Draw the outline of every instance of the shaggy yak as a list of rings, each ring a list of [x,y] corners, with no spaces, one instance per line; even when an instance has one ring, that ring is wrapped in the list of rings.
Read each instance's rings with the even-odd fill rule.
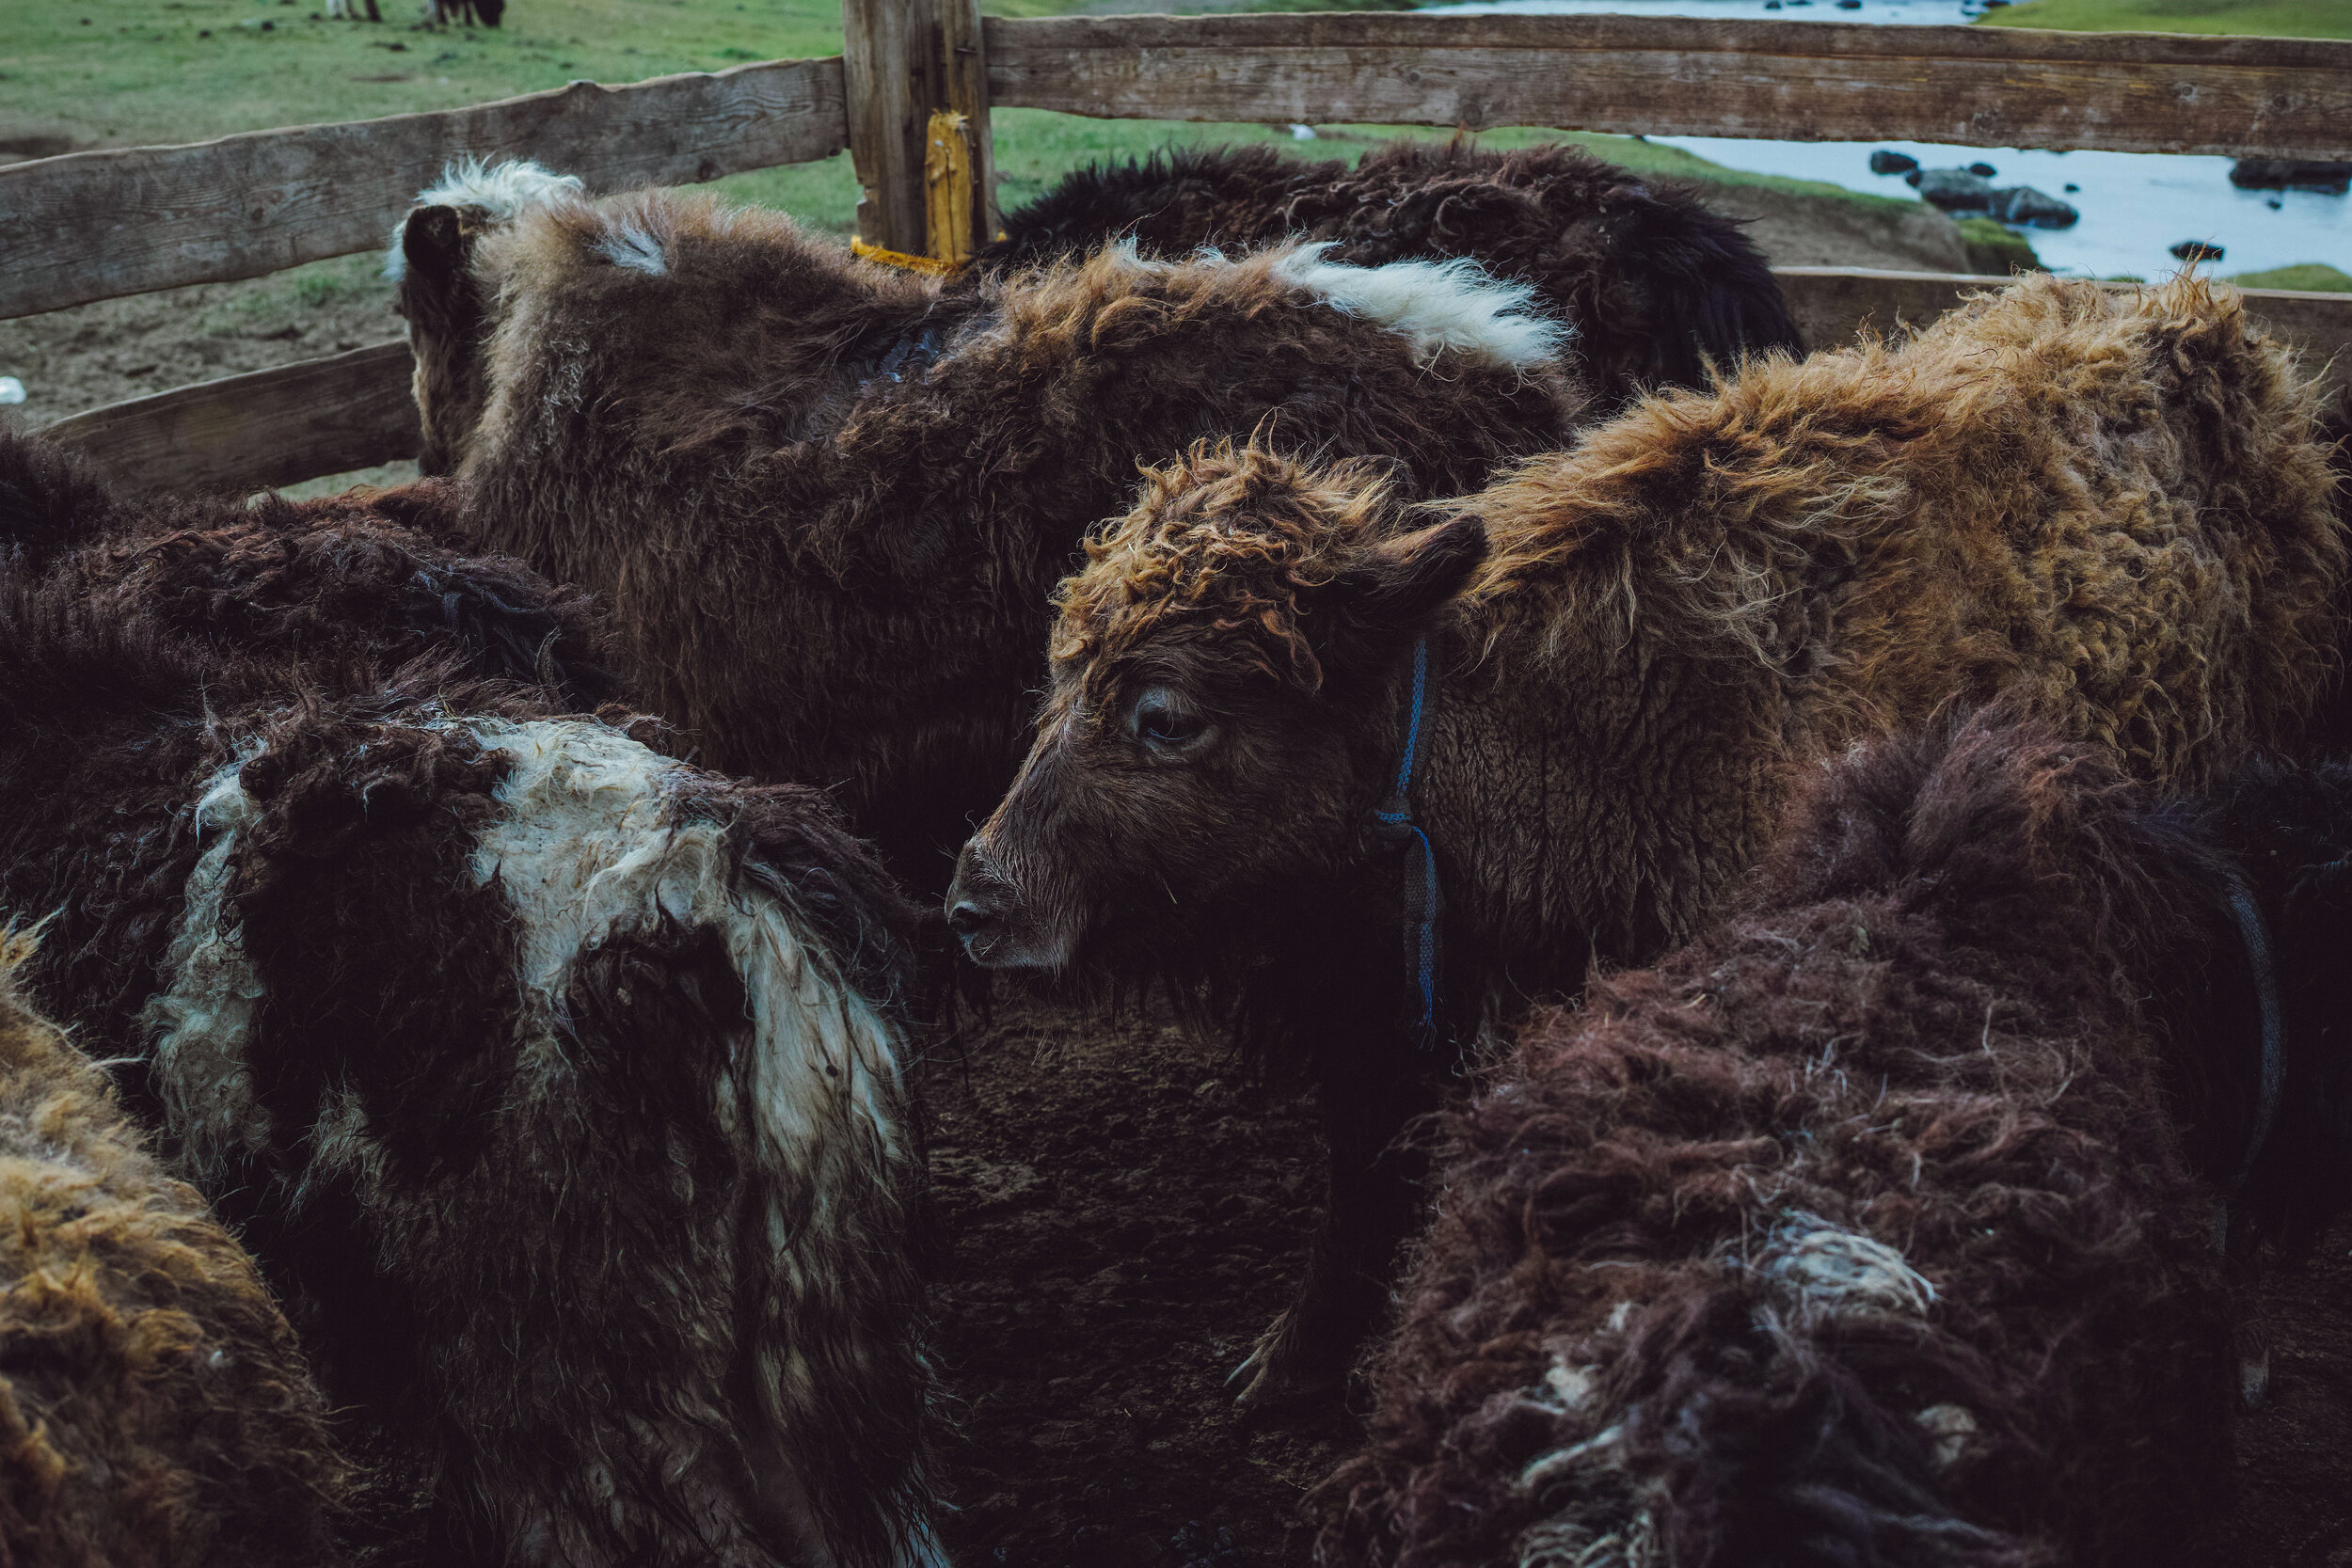
[[[19,994],[15,972],[32,944],[15,933],[0,936],[0,1560],[22,1568],[208,1564],[320,1568],[340,1559],[335,1526],[343,1480],[321,1400],[285,1320],[246,1256],[190,1188],[167,1175],[128,1124],[103,1074]]]
[[[1338,1375],[1353,1335],[1381,1300],[1387,1248],[1413,1212],[1390,1141],[1448,1059],[1415,1047],[1414,1033],[1456,1033],[1519,996],[1573,990],[1592,959],[1642,962],[1681,939],[1762,847],[1798,760],[1926,717],[1946,700],[2019,689],[2066,735],[2111,744],[2137,776],[2204,784],[2249,746],[2292,740],[2326,673],[2344,556],[2307,389],[2280,348],[2251,334],[2233,296],[2188,280],[2128,296],[2042,277],[1956,310],[1912,342],[1756,363],[1714,392],[1650,401],[1412,532],[1375,475],[1214,447],[1150,475],[1136,508],[1090,545],[1089,565],[1065,584],[1037,742],[1008,799],[964,850],[948,916],[974,958],[991,966],[1175,974],[1249,998],[1244,1022],[1311,1066],[1331,1118],[1336,1205],[1300,1306],[1276,1324],[1256,1359],[1292,1383]]]
[[[2160,805],[2123,780],[2109,752],[1979,719],[1863,748],[1830,766],[1791,814],[1790,830],[1723,923],[1653,970],[1595,979],[1581,1008],[1540,1017],[1489,1091],[1454,1121],[1437,1220],[1403,1296],[1403,1327],[1377,1364],[1371,1444],[1327,1484],[1323,1560],[1340,1565],[1900,1564],[1969,1568],[2217,1561],[2212,1524],[2227,1515],[2229,1373],[2217,1219],[2322,1222],[2352,1166],[2341,956],[2352,939],[2352,768],[2253,781],[2219,810]]]
[[[1163,461],[1200,436],[1258,431],[1287,448],[1389,457],[1405,490],[1430,495],[1481,484],[1502,459],[1556,446],[1579,401],[1554,356],[1561,328],[1525,311],[1532,290],[1490,282],[1470,262],[1346,268],[1294,246],[1237,261],[1152,262],[1120,251],[1021,277],[957,286],[860,260],[782,216],[654,193],[588,202],[574,181],[515,164],[458,169],[405,218],[394,255],[414,348],[427,471],[458,470],[472,540],[601,594],[612,606],[639,698],[690,734],[713,767],[824,785],[908,873],[944,883],[947,857],[1012,775],[1025,731],[1051,586],[1074,562],[1083,531],[1126,504],[1140,456]]]
[[[0,583],[0,909],[54,919],[32,979],[97,1050],[136,1062],[181,1168],[239,1229],[281,1293],[377,1482],[365,1509],[390,1561],[895,1566],[932,1561],[921,1450],[930,1389],[907,1229],[919,1163],[903,1101],[899,997],[910,909],[814,791],[740,786],[666,758],[618,726],[569,715],[561,691],[494,676],[594,668],[598,630],[582,605],[508,564],[455,558],[403,531],[391,497],[246,509],[230,502],[165,506],[145,530],[56,451],[0,440],[0,539],[19,540]]]
[[[1568,144],[1491,153],[1466,145],[1400,141],[1373,150],[1352,169],[1343,161],[1301,163],[1268,148],[1165,150],[1140,163],[1086,167],[1005,219],[1006,237],[980,256],[981,265],[1000,267],[1084,255],[1115,239],[1130,238],[1144,254],[1174,258],[1219,245],[1248,249],[1295,238],[1330,243],[1327,259],[1365,266],[1409,259],[1473,258],[1496,275],[1534,284],[1546,309],[1573,325],[1579,364],[1612,406],[1657,386],[1705,386],[1710,365],[1729,370],[1749,354],[1804,351],[1775,280],[1739,222],[1711,214],[1686,186],[1650,183]]]

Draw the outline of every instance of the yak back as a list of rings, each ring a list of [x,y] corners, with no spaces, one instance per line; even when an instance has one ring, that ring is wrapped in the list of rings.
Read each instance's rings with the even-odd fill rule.
[[[1620,403],[1644,387],[1705,387],[1711,368],[1731,371],[1742,358],[1773,351],[1802,356],[1804,348],[1769,266],[1737,221],[1711,213],[1688,185],[1646,181],[1569,144],[1485,152],[1459,139],[1444,143],[1399,141],[1375,149],[1359,163],[1296,161],[1268,147],[1168,149],[1141,160],[1087,166],[1005,219],[1006,237],[979,254],[979,265],[1001,270],[1085,253],[1126,236],[1146,254],[1178,258],[1204,246],[1258,247],[1295,237],[1336,242],[1330,259],[1364,266],[1417,258],[1473,257],[1497,276],[1535,284],[1549,309],[1575,326],[1579,354],[1605,402]]]
[[[2167,1108],[2173,1068],[2137,1006],[2169,963],[2235,948],[2218,896],[2229,862],[2190,816],[2150,804],[2103,753],[1991,718],[1949,721],[1846,756],[1796,802],[1782,841],[1724,922],[1654,969],[1596,979],[1581,1007],[1537,1018],[1492,1090],[1454,1120],[1441,1210],[1403,1298],[1404,1326],[1380,1370],[1372,1446],[1327,1483],[1325,1560],[1436,1565],[1525,1560],[1538,1542],[1570,1552],[1619,1530],[1680,1563],[1912,1561],[1964,1568],[2183,1560],[2224,1467],[2219,1265],[2213,1210]]]

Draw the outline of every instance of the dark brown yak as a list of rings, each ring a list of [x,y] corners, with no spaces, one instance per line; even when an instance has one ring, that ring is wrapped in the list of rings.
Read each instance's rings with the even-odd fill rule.
[[[21,997],[16,972],[33,944],[13,932],[0,936],[0,1559],[17,1568],[326,1568],[342,1558],[335,1529],[344,1477],[320,1398],[286,1322],[246,1254],[188,1186],[167,1175],[125,1120],[106,1076]]]
[[[1413,534],[1372,476],[1211,448],[1150,477],[1138,507],[1089,546],[1089,565],[1066,584],[1039,739],[1010,795],[966,849],[948,912],[973,957],[989,965],[1200,975],[1248,991],[1261,1027],[1292,1039],[1326,1086],[1343,1203],[1302,1304],[1260,1352],[1276,1364],[1311,1355],[1327,1378],[1381,1294],[1388,1237],[1410,1212],[1403,1185],[1357,1183],[1445,1061],[1402,1035],[1398,826],[1380,817],[1406,750],[1414,645],[1425,637],[1431,673],[1409,808],[1435,858],[1406,848],[1410,876],[1442,883],[1447,984],[1438,1003],[1458,1037],[1519,996],[1574,990],[1592,958],[1640,962],[1687,936],[1763,845],[1799,763],[1880,730],[1918,723],[1947,699],[2016,689],[2067,735],[2111,744],[2137,776],[2206,784],[2249,746],[2292,740],[2326,675],[2344,555],[2306,387],[2280,348],[2251,334],[2233,297],[2189,281],[2126,296],[2039,277],[1956,311],[1911,343],[1756,364],[1714,393],[1652,401],[1458,507],[1453,520]]]
[[[2352,942],[2352,768],[2254,780],[2218,812],[2156,805],[2103,752],[1980,720],[1856,751],[1816,777],[1780,846],[1723,923],[1653,970],[1596,979],[1581,1007],[1539,1018],[1493,1087],[1454,1123],[1438,1215],[1403,1297],[1403,1327],[1377,1362],[1371,1445],[1327,1484],[1323,1560],[1336,1565],[1903,1565],[1970,1568],[2233,1561],[2212,1528],[2227,1514],[2230,1370],[2217,1232],[2226,1193],[2243,1236],[2321,1221],[2343,1201],[2347,1165],[2345,1002],[2324,959]],[[2262,1101],[2265,981],[2287,991],[2275,1121],[2241,1187]],[[2233,905],[2242,899],[2283,940],[2249,945]]]
[[[456,558],[404,531],[391,500],[158,506],[155,527],[103,495],[76,523],[87,482],[54,451],[0,437],[0,540],[21,540],[0,577],[0,910],[56,916],[32,980],[95,1048],[135,1063],[181,1167],[238,1227],[282,1294],[374,1478],[366,1544],[393,1562],[893,1567],[932,1561],[921,1440],[930,1391],[907,1224],[920,1166],[903,1105],[899,994],[907,907],[814,791],[741,786],[668,759],[616,726],[571,715],[560,690],[495,676],[594,667],[598,632],[585,606],[512,564]]]
[[[1552,355],[1559,327],[1524,312],[1532,291],[1487,281],[1470,262],[1343,268],[1294,248],[1237,261],[1145,262],[1124,254],[957,289],[855,259],[779,214],[650,193],[591,203],[545,170],[510,165],[461,170],[421,198],[400,238],[401,298],[418,356],[427,468],[460,470],[472,538],[608,599],[640,698],[688,732],[717,767],[822,784],[913,873],[939,881],[948,853],[1011,776],[1029,710],[1050,585],[1073,564],[1083,531],[1126,503],[1139,458],[1167,459],[1201,435],[1254,432],[1288,448],[1391,458],[1402,489],[1432,495],[1480,484],[1501,460],[1557,444],[1576,400]]]
[[[1402,141],[1375,148],[1359,163],[1295,161],[1271,148],[1171,149],[1139,162],[1085,167],[1005,219],[1006,237],[978,259],[996,268],[1084,255],[1125,236],[1146,254],[1177,259],[1208,245],[1252,248],[1294,239],[1332,243],[1329,260],[1368,266],[1409,259],[1473,258],[1496,276],[1533,283],[1546,308],[1574,327],[1572,353],[1602,401],[1614,406],[1647,388],[1705,385],[1710,365],[1729,372],[1749,354],[1804,352],[1775,279],[1739,222],[1711,214],[1687,186],[1650,182],[1567,144],[1492,153],[1467,145]]]

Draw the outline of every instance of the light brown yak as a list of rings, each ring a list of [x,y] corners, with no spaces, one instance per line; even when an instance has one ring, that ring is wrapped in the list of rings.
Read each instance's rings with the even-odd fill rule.
[[[400,238],[401,297],[418,356],[426,467],[460,473],[473,538],[609,600],[639,699],[692,735],[705,759],[731,770],[834,787],[851,818],[935,887],[973,817],[993,801],[1018,764],[1052,584],[1073,564],[1083,531],[1125,505],[1139,460],[1165,461],[1202,436],[1256,434],[1288,450],[1382,456],[1406,493],[1441,494],[1483,483],[1499,462],[1557,445],[1580,399],[1555,355],[1564,329],[1529,311],[1533,290],[1491,282],[1470,261],[1347,268],[1298,247],[1232,261],[1147,262],[1123,250],[1031,274],[952,285],[861,261],[778,214],[654,193],[587,202],[571,181],[511,165],[462,171],[421,198]]]
[[[2309,389],[2281,348],[2251,332],[2233,295],[2189,280],[2131,294],[2039,277],[1966,306],[1910,343],[1757,364],[1716,391],[1649,402],[1415,531],[1377,478],[1360,467],[1311,468],[1260,451],[1208,448],[1150,476],[1136,510],[1103,534],[1062,593],[1051,687],[1034,749],[1009,796],[965,850],[949,913],[973,957],[989,965],[1191,973],[1241,981],[1315,1066],[1334,1107],[1336,1170],[1378,1155],[1436,1065],[1401,1040],[1400,882],[1433,875],[1444,892],[1445,1010],[1457,1032],[1516,995],[1574,989],[1593,958],[1637,962],[1683,939],[1755,857],[1799,766],[1864,736],[1918,722],[1947,699],[2016,690],[2065,735],[2110,745],[2136,776],[2204,784],[2249,747],[2294,738],[2326,674],[2344,555]],[[1385,1248],[1409,1196],[1391,1185],[1387,1226],[1342,1215],[1301,1306],[1261,1347],[1262,1363],[1329,1376],[1379,1294]],[[1417,761],[1409,815],[1435,852],[1428,866],[1390,807],[1410,731]],[[1416,707],[1413,648],[1425,637],[1430,689]]]
[[[17,1568],[323,1568],[343,1558],[336,1528],[345,1479],[321,1399],[285,1319],[246,1255],[193,1189],[170,1176],[126,1120],[105,1074],[22,997],[18,971],[33,943],[17,932],[0,933],[0,1559]]]

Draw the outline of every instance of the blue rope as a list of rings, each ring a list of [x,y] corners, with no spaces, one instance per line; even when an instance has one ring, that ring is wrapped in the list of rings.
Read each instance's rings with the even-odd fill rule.
[[[2248,888],[2240,881],[2233,888],[2230,903],[2254,974],[2262,1027],[2260,1076],[2254,1124],[2238,1170],[2225,1186],[2225,1196],[2233,1196],[2249,1180],[2271,1132],[2282,1098],[2284,1070],[2282,1010],[2265,927]]]
[[[1433,848],[1425,832],[1413,822],[1409,796],[1417,767],[1420,738],[1426,706],[1428,654],[1425,636],[1414,643],[1413,681],[1403,752],[1391,795],[1375,813],[1382,838],[1401,843],[1409,840],[1419,847],[1418,863],[1408,855],[1405,869],[1405,945],[1407,970],[1418,994],[1417,1028],[1423,1050],[1434,1047],[1437,1036],[1438,930],[1441,901]]]

